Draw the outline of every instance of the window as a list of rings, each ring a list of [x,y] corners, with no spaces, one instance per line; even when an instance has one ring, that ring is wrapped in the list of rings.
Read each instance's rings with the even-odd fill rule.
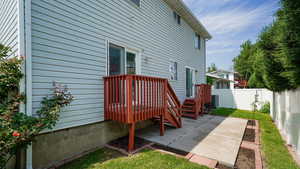
[[[195,35],[195,47],[196,49],[200,49],[201,47],[201,39],[200,34],[199,36],[196,32]]]
[[[125,72],[125,66],[124,68],[125,62],[125,58],[124,53],[125,55],[125,49],[122,47],[117,46],[112,44],[110,44],[109,47],[109,75],[117,75],[124,74]]]
[[[179,24],[180,26],[181,22],[181,17],[182,16],[178,15],[175,11],[173,12],[174,18],[178,25]]]
[[[170,72],[170,80],[178,80],[178,76],[177,69],[178,65],[177,62],[173,62],[173,60],[170,64],[169,70]]]
[[[131,52],[126,52],[126,70],[127,74],[136,74],[136,54]]]
[[[108,65],[108,75],[112,75],[131,74],[137,74],[137,59],[138,53],[134,51],[112,44],[109,44],[109,48]]]
[[[140,1],[142,0],[129,0],[132,2],[139,7],[140,7],[140,3],[142,3]]]

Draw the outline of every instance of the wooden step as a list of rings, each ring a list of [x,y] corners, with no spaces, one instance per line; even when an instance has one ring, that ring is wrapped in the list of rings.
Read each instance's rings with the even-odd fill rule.
[[[183,109],[188,108],[193,108],[195,106],[191,105],[183,105],[182,107]]]
[[[181,111],[186,112],[196,113],[195,112],[194,110],[190,110],[184,109]]]

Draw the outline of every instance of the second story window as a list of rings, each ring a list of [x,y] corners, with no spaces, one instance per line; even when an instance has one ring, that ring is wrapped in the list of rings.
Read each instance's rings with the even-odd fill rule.
[[[179,24],[180,26],[181,22],[181,17],[182,16],[178,15],[175,11],[173,12],[174,18],[178,25]]]
[[[195,40],[194,44],[195,42],[195,47],[196,49],[200,49],[201,47],[201,39],[200,34],[199,36],[196,32],[195,34]]]
[[[170,64],[169,68],[170,76],[170,80],[178,80],[178,74],[177,69],[178,65],[177,62],[175,62],[171,61]]]
[[[132,2],[139,7],[140,7],[141,1],[142,0],[129,0]]]

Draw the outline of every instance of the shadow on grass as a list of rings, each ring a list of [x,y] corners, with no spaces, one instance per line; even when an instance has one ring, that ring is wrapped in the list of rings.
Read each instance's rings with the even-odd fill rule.
[[[249,119],[256,120],[263,120],[272,121],[271,117],[267,114],[256,112],[249,111],[245,110],[241,110],[228,108],[219,108],[214,110],[210,113],[213,115],[216,115],[229,117],[233,117]]]
[[[106,148],[104,148],[85,156],[66,165],[61,167],[60,169],[209,169],[209,168],[195,164],[190,162],[186,159],[167,154],[164,154],[153,150],[147,149],[143,150],[143,151],[131,156],[125,156],[116,151]]]

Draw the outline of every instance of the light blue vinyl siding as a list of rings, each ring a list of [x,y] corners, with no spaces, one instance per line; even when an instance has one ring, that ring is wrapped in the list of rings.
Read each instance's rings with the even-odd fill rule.
[[[13,56],[17,55],[18,51],[18,0],[1,0],[0,3],[0,43],[11,48],[11,55]]]
[[[142,67],[141,73],[145,75],[169,78],[169,66],[170,60],[178,62],[178,80],[170,82],[182,101],[185,97],[185,66],[190,66],[198,69],[197,78],[197,83],[204,82],[205,68],[204,50],[201,51],[194,48],[194,30],[182,20],[181,26],[174,21],[172,9],[162,0],[142,0],[141,7],[137,7],[128,0],[115,1],[107,0],[61,0],[57,1],[39,0],[32,0],[32,50],[33,84],[33,110],[35,111],[39,108],[41,99],[46,95],[51,93],[52,81],[56,81],[65,84],[67,84],[75,98],[74,102],[61,113],[61,117],[56,129],[60,129],[87,124],[104,120],[103,105],[103,78],[106,74],[107,40],[120,44],[124,44],[128,47],[142,51],[141,55]]]

